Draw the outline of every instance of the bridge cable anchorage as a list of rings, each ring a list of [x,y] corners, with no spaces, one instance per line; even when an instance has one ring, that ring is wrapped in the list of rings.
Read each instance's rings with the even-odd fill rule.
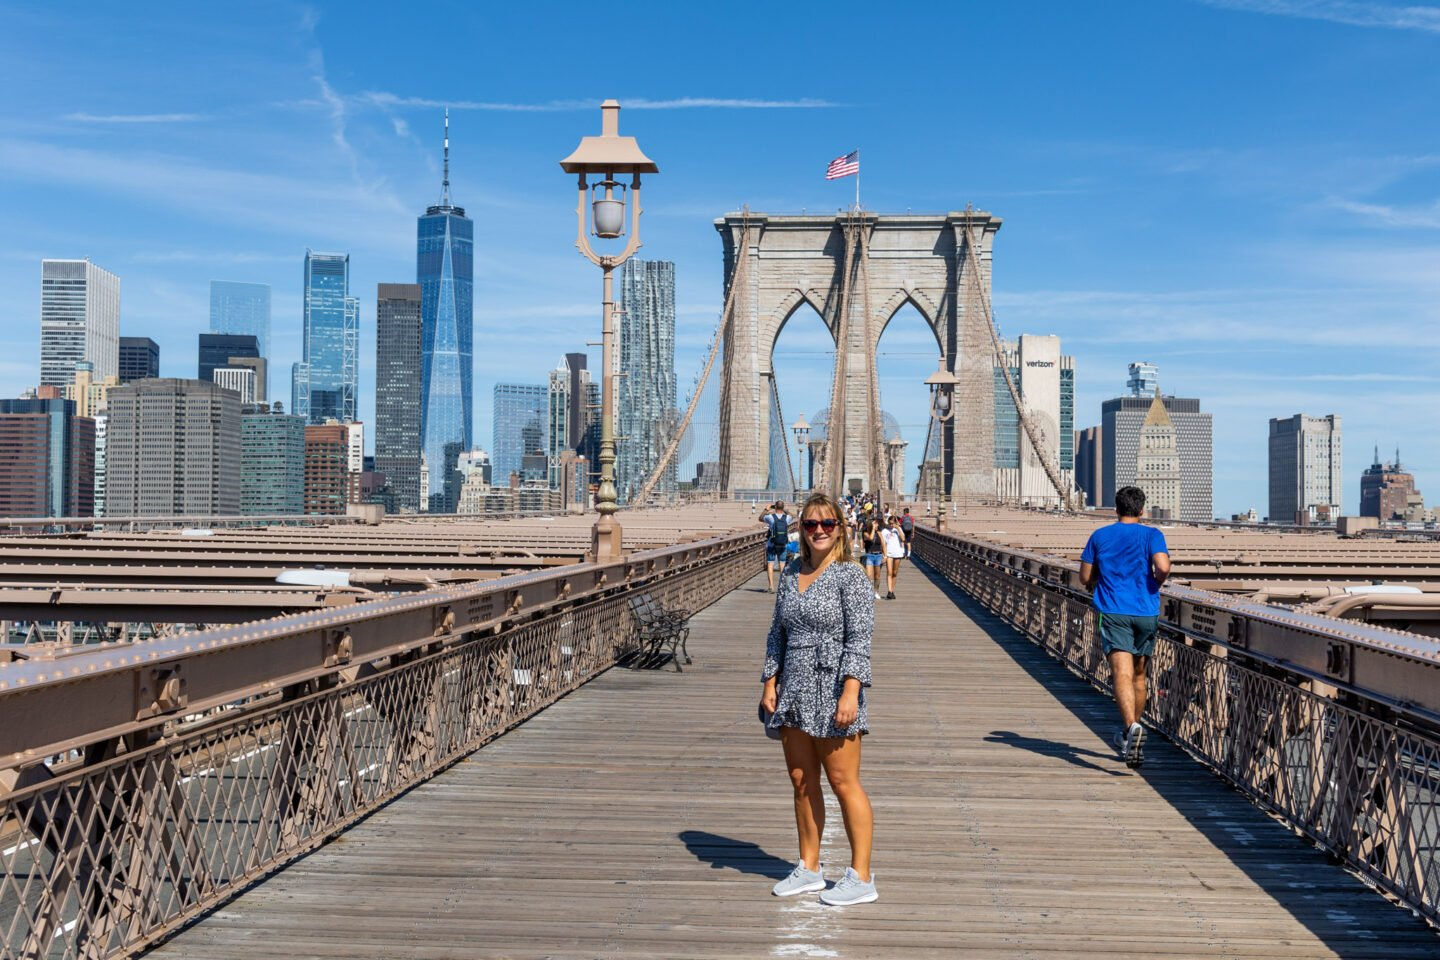
[[[794,463],[790,457],[789,448],[789,440],[786,434],[785,418],[781,407],[777,384],[772,369],[772,374],[770,378],[772,411],[770,422],[772,458],[776,435],[780,437],[780,445],[783,451],[786,467],[786,471],[792,491],[799,491],[799,486]]]
[[[972,264],[968,279],[968,289],[977,300],[991,338],[996,363],[1002,374],[1022,427],[1053,488],[1056,492],[1062,507],[1066,512],[1077,512],[1077,505],[1068,484],[1064,482],[1057,462],[1051,457],[1042,432],[1029,416],[1021,394],[1010,371],[990,302],[980,275],[981,266],[973,230],[973,205],[967,204],[965,226],[966,241],[962,259],[968,257]]]
[[[848,367],[848,350],[853,272],[855,268],[855,255],[857,243],[856,214],[852,211],[846,214],[846,227],[845,257],[840,277],[840,287],[837,298],[838,306],[833,312],[836,346],[831,401],[827,420],[824,453],[828,486],[832,496],[839,496],[844,486],[844,465],[843,461],[848,422],[846,414],[847,387],[845,374]]]
[[[635,504],[645,504],[660,480],[664,476],[686,432],[689,428],[718,354],[723,346],[732,340],[729,331],[732,326],[736,291],[741,285],[741,271],[748,273],[748,253],[751,233],[747,206],[743,212],[740,245],[736,265],[706,361],[694,388],[684,416],[676,427],[656,466],[631,502]],[[721,464],[728,463],[729,422],[727,396],[720,398],[720,428]],[[728,490],[728,473],[724,479]]]
[[[857,231],[860,247],[860,259],[857,272],[861,291],[859,299],[864,318],[867,349],[866,354],[869,387],[868,396],[871,430],[870,444],[871,462],[868,466],[870,473],[872,490],[887,490],[885,465],[887,460],[885,431],[878,380],[878,341],[880,332],[875,328],[878,320],[872,313],[868,269],[870,232],[861,216]],[[871,344],[875,344],[875,350],[870,349]]]
[[[920,460],[920,469],[915,486],[914,500],[919,501],[924,479],[924,464],[929,462],[932,444],[936,445],[935,427],[936,421],[932,415],[927,422],[927,433]]]

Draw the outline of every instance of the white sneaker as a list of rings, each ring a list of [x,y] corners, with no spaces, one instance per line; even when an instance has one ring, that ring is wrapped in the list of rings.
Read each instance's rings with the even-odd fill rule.
[[[876,600],[880,600],[881,596],[879,592],[875,592],[874,596]]]
[[[823,863],[818,864],[819,869],[815,871],[808,870],[801,861],[785,878],[776,883],[772,890],[772,894],[779,897],[786,897],[825,889],[825,881],[823,875]]]
[[[848,868],[843,876],[832,888],[822,891],[819,898],[825,904],[836,906],[846,906],[871,902],[879,899],[875,883],[875,877],[873,870],[869,882],[861,881],[853,868]]]

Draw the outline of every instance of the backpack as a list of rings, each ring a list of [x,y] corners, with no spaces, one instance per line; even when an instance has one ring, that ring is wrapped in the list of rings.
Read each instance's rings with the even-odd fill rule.
[[[789,524],[787,515],[772,515],[770,522],[770,546],[777,550],[786,548],[788,541]]]
[[[914,525],[912,517],[909,515],[904,515],[901,519],[900,524],[902,531],[907,535],[912,534]]]

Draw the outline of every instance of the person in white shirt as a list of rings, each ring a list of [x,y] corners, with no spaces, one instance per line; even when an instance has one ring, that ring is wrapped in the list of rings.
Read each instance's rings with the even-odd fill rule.
[[[886,599],[895,600],[895,587],[898,577],[900,564],[905,555],[905,542],[896,522],[891,521],[883,524],[880,532],[885,560],[887,579],[887,592]]]

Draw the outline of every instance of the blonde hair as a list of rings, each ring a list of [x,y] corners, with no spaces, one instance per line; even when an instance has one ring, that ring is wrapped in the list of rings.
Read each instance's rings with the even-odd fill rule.
[[[834,543],[829,552],[829,561],[833,563],[848,562],[856,562],[851,552],[844,514],[838,503],[823,493],[816,493],[806,501],[800,511],[800,520],[803,528],[803,521],[813,508],[822,510],[838,521],[834,538]],[[802,532],[800,544],[802,560],[813,570],[820,564],[810,556],[810,544]]]

